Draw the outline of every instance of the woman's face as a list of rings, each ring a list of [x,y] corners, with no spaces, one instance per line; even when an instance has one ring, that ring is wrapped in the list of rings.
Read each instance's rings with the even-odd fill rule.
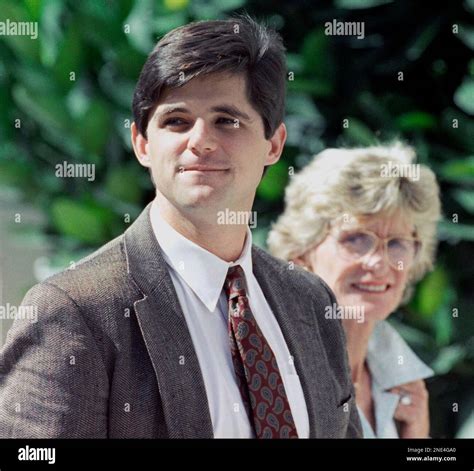
[[[354,229],[368,230],[383,238],[394,236],[412,237],[414,227],[408,219],[399,213],[391,217],[378,215],[356,218],[351,218],[350,222],[342,222],[336,223],[324,240],[307,254],[306,262],[312,271],[320,276],[331,288],[334,292],[339,306],[352,306],[363,307],[365,321],[377,321],[385,319],[400,303],[408,278],[410,267],[394,267],[390,265],[382,243],[378,242],[376,250],[359,259],[351,259],[341,256],[343,252],[342,247],[338,239],[338,234],[353,233]]]

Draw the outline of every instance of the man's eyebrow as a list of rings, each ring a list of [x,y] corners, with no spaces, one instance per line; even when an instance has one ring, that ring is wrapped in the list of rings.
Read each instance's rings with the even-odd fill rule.
[[[225,113],[238,119],[247,121],[251,122],[252,118],[244,112],[240,111],[239,109],[232,105],[225,104],[212,107],[211,110],[212,112],[221,113]],[[157,111],[157,116],[161,116],[170,114],[178,112],[189,114],[191,112],[186,107],[171,105],[165,106]]]
[[[235,117],[239,119],[248,121],[252,121],[251,117],[245,113],[236,108],[235,106],[231,105],[218,105],[220,106],[215,106],[211,108],[211,111],[221,113],[225,113]]]
[[[157,115],[163,115],[170,114],[176,112],[186,113],[190,113],[190,112],[187,108],[180,106],[171,105],[167,105],[158,110]]]

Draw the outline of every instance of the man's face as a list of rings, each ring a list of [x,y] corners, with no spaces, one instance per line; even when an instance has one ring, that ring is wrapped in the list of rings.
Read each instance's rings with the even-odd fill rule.
[[[262,118],[249,102],[246,95],[245,79],[242,75],[213,74],[194,79],[180,88],[164,90],[148,124],[146,140],[132,128],[132,138],[137,156],[141,164],[150,168],[158,191],[178,210],[198,212],[212,222],[212,218],[217,218],[217,211],[226,209],[239,210],[250,210],[265,165],[272,164],[279,159],[286,136],[285,128],[282,123],[271,139],[265,140]]]

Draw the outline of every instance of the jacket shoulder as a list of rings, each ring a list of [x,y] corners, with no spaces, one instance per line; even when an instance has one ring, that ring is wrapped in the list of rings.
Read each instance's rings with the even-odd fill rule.
[[[273,256],[264,250],[254,245],[253,247],[254,262],[264,264],[267,271],[272,272],[277,276],[287,288],[294,290],[306,298],[313,297],[320,299],[322,295],[332,303],[336,302],[334,294],[325,281],[321,277],[302,268],[298,265]]]
[[[127,273],[127,261],[123,241],[123,235],[114,239],[84,258],[76,262],[69,268],[61,271],[44,280],[43,283],[54,286],[63,291],[79,305],[88,301],[99,301],[103,304],[117,293],[127,292]]]

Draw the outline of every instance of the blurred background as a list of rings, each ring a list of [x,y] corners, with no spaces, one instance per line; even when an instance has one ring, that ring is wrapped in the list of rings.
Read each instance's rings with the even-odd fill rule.
[[[288,141],[281,161],[270,168],[259,188],[254,208],[258,213],[258,227],[253,231],[255,243],[264,247],[269,226],[283,209],[283,196],[290,165],[297,171],[326,146],[363,146],[400,137],[417,148],[418,161],[432,167],[441,184],[444,218],[439,227],[439,251],[436,268],[418,284],[413,300],[389,318],[419,356],[435,370],[437,376],[428,381],[433,437],[474,437],[474,244],[474,0],[431,2],[428,9],[422,2],[379,0],[287,1],[271,0],[0,0],[0,20],[38,22],[38,39],[22,36],[0,36],[0,305],[18,305],[30,286],[72,263],[125,230],[154,195],[148,172],[137,164],[130,146],[131,98],[141,67],[157,40],[169,30],[194,20],[223,18],[244,10],[280,31],[287,47],[288,69],[294,76],[288,82],[287,117]],[[325,21],[363,21],[366,37],[324,35]],[[55,177],[55,166],[64,162],[95,165],[95,180]],[[11,321],[0,320],[0,346]],[[351,126],[342,126],[346,118]]]

